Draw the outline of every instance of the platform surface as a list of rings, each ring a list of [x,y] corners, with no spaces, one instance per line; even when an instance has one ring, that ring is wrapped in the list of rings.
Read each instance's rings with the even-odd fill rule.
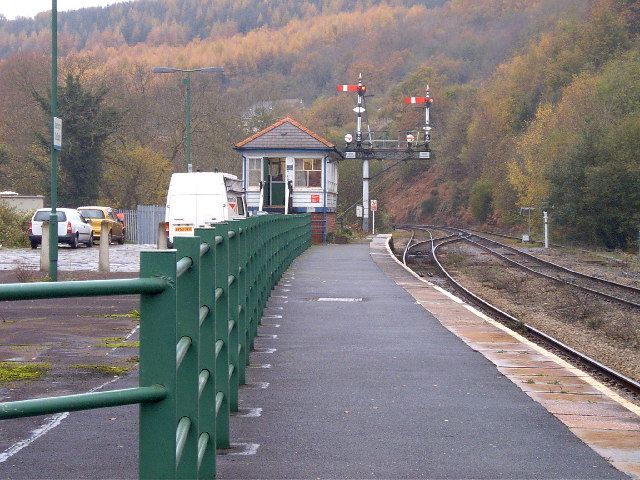
[[[296,261],[274,291],[255,346],[273,353],[254,353],[248,376],[249,386],[241,388],[242,412],[232,420],[232,438],[255,454],[218,456],[219,478],[626,478],[573,434],[566,426],[497,370],[496,366],[444,327],[402,287],[404,274],[408,284],[412,280],[409,274],[395,268],[395,280],[372,260],[386,254],[382,249],[370,250],[369,245],[335,245],[311,248]],[[443,296],[443,304],[455,305],[453,301]]]

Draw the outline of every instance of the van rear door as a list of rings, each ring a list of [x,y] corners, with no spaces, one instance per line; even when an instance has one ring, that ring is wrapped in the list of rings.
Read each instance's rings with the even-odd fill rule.
[[[193,194],[177,194],[171,196],[169,207],[169,236],[172,241],[174,236],[193,236],[196,221],[197,201],[197,195]]]

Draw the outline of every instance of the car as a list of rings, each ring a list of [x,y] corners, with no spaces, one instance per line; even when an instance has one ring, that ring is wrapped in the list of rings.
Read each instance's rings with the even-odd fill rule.
[[[93,232],[93,236],[96,241],[100,240],[101,230],[101,225],[103,221],[107,222],[108,228],[108,242],[110,245],[114,241],[122,245],[125,241],[125,227],[123,221],[118,218],[112,208],[103,206],[83,206],[78,208],[78,211],[86,218],[90,221]]]
[[[56,208],[58,219],[58,237],[59,243],[68,243],[73,249],[77,248],[80,243],[84,243],[88,247],[93,246],[93,232],[90,224],[76,209],[68,208]],[[50,220],[51,208],[42,208],[35,211],[31,220],[28,233],[29,238],[32,249],[36,249],[38,245],[42,243],[42,222]]]

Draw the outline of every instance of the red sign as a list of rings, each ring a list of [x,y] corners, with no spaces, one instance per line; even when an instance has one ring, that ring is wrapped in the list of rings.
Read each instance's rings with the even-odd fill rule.
[[[320,195],[318,194],[312,194],[311,197],[311,203],[320,203]]]
[[[378,205],[377,200],[371,200],[370,203],[371,211],[375,212],[377,209]]]

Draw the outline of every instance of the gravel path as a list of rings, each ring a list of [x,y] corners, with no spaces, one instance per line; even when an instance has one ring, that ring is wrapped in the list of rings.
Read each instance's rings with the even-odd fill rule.
[[[98,261],[99,247],[89,248],[82,246],[74,250],[67,246],[59,246],[59,252],[58,267],[59,271],[98,271]],[[110,245],[110,268],[112,272],[138,272],[140,252],[144,250],[156,249],[155,245],[124,244],[126,245]],[[41,249],[33,250],[29,248],[17,249],[10,249],[0,248],[0,270],[19,270],[30,271],[39,270]]]

